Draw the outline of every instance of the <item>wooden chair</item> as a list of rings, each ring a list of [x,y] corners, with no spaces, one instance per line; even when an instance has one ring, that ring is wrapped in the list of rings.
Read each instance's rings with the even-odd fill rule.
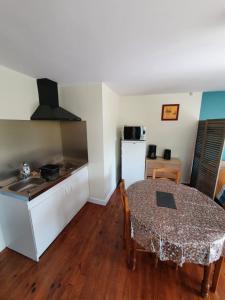
[[[121,201],[123,205],[124,216],[123,223],[123,236],[124,244],[124,248],[126,248],[126,238],[127,240],[126,235],[127,230],[126,227],[126,213],[124,200],[124,196],[126,193],[125,186],[125,182],[122,178],[119,185],[120,193]]]
[[[221,272],[222,266],[224,259],[222,256],[218,261],[215,262],[214,275],[213,273],[212,283],[211,289],[215,294],[215,290],[216,291],[220,276]],[[224,210],[225,208],[225,203],[223,206]]]
[[[123,195],[125,192],[126,194],[125,183],[124,179],[121,179],[120,182],[119,187],[121,195]]]
[[[136,267],[136,253],[137,251],[142,252],[149,252],[137,244],[133,237],[133,231],[131,222],[130,217],[130,211],[128,201],[128,197],[125,188],[125,184],[124,180],[121,180],[119,187],[120,188],[120,192],[121,200],[123,205],[124,213],[124,243],[127,255],[127,262],[130,269],[131,267],[132,271],[134,271]],[[157,266],[158,260],[156,257],[155,262],[155,266]]]
[[[215,292],[217,288],[218,283],[221,272],[221,270],[224,258],[222,256],[215,264],[214,274],[213,275],[212,284],[211,288],[212,292]]]
[[[153,174],[152,178],[155,179],[166,179],[174,181],[178,184],[179,184],[180,180],[180,170],[175,169],[171,168],[156,168],[158,169],[153,169]]]

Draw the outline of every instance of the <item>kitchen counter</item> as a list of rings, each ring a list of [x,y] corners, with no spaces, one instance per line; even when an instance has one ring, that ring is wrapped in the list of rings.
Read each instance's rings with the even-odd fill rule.
[[[26,201],[30,201],[40,195],[67,178],[77,172],[83,167],[88,164],[86,163],[88,162],[81,162],[65,161],[58,163],[58,164],[60,168],[59,175],[55,180],[50,181],[44,180],[44,182],[34,187],[25,189],[22,191],[14,191],[9,188],[18,183],[27,180],[25,179],[19,179],[8,185],[0,189],[0,194],[2,194]],[[32,178],[41,178],[39,174],[34,176],[29,177],[29,179]]]
[[[7,247],[32,259],[37,262],[39,258],[65,227],[85,204],[88,200],[89,196],[88,167],[86,162],[81,165],[76,165],[72,166],[68,164],[66,168],[63,163],[60,169],[60,175],[56,180],[49,182],[45,182],[39,186],[39,190],[34,189],[30,200],[26,194],[6,191],[6,188],[1,189],[0,200],[0,219],[5,242]]]

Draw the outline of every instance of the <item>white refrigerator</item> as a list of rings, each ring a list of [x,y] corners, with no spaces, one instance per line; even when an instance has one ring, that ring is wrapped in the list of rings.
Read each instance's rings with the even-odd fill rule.
[[[121,177],[125,180],[126,188],[127,188],[132,184],[137,181],[142,180],[144,180],[145,176],[145,168],[146,146],[146,141],[138,141],[122,140],[121,143],[121,162],[122,172]]]

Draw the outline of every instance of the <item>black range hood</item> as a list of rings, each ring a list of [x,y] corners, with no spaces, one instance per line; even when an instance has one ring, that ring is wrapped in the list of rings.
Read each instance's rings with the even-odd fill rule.
[[[71,113],[64,109],[59,106],[58,93],[58,88],[57,83],[51,80],[46,78],[41,78],[43,79],[37,79],[37,83],[39,98],[39,102],[40,104],[36,110],[31,117],[31,120],[51,120],[72,121],[81,121],[81,118]]]

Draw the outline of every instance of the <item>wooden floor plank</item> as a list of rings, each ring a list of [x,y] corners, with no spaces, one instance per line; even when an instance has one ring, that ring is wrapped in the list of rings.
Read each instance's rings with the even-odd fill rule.
[[[122,237],[123,229],[123,214],[118,191],[116,191],[106,207],[88,203],[71,222],[42,256],[38,264],[27,258],[8,249],[4,250],[0,255],[0,300],[27,300],[63,299],[96,300],[102,299],[111,300],[178,300],[200,300],[200,290],[203,268],[199,266],[188,264],[176,271],[175,267],[172,263],[159,262],[157,269],[154,268],[154,256],[147,253],[137,253],[137,268],[133,273],[126,266],[126,255],[123,245]],[[225,300],[225,266],[223,265],[220,279],[216,293],[209,293],[208,300]]]

